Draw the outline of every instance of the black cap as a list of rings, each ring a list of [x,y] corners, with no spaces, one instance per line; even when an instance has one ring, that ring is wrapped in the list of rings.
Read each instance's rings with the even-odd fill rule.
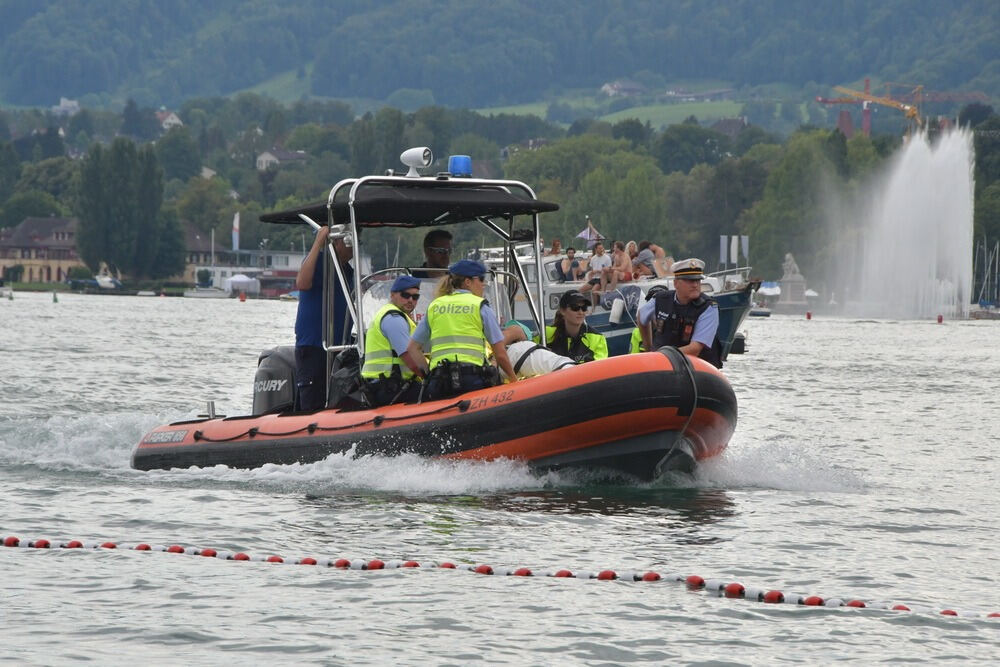
[[[572,289],[562,294],[559,301],[559,308],[563,308],[575,303],[583,303],[590,304],[590,299],[580,291],[575,289]]]

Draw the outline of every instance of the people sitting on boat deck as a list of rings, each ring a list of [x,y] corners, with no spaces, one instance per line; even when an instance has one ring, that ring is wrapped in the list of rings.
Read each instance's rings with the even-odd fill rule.
[[[632,331],[630,339],[630,346],[629,350],[630,354],[648,351],[644,345],[642,339],[642,334],[641,327],[637,326]],[[647,292],[644,299],[647,302],[655,298],[658,294],[670,291],[665,285],[658,284],[652,286]]]
[[[671,267],[674,275],[674,290],[659,293],[640,307],[638,312],[643,341],[646,349],[657,349],[663,346],[674,346],[687,355],[700,357],[721,369],[721,345],[717,337],[719,318],[718,306],[714,300],[704,297],[701,293],[701,282],[704,277],[705,262],[695,257],[677,262]]]
[[[619,282],[625,282],[631,279],[632,273],[631,261],[626,252],[624,243],[620,241],[615,241],[613,245],[612,258],[612,265],[602,271],[600,286],[600,292],[602,293],[609,289],[613,291],[617,288]]]
[[[423,249],[425,260],[421,267],[412,271],[412,275],[421,278],[439,278],[445,275],[449,266],[452,249],[452,234],[447,230],[439,228],[428,231],[423,240]]]
[[[566,248],[566,256],[559,264],[559,271],[562,277],[561,282],[568,281],[575,282],[581,280],[585,271],[581,262],[575,255],[576,251],[573,247]]]
[[[632,260],[633,272],[637,273],[641,276],[657,276],[655,262],[655,253],[651,247],[652,243],[647,240],[643,240],[638,245],[638,253]]]
[[[366,333],[364,363],[361,369],[363,389],[371,406],[378,407],[399,402],[414,402],[419,398],[420,382],[417,374],[421,367],[417,360],[410,356],[408,345],[417,324],[410,318],[420,297],[420,281],[411,275],[402,275],[395,280],[390,289],[390,301],[377,311]]]
[[[553,239],[552,244],[550,249],[543,254],[549,256],[558,255],[562,254],[561,243],[560,239]]]
[[[603,243],[599,242],[594,245],[593,253],[589,261],[588,270],[585,275],[586,284],[581,287],[580,291],[585,293],[590,292],[592,307],[596,307],[597,300],[596,287],[601,284],[601,277],[603,270],[611,266],[612,262],[612,256],[606,253]]]
[[[486,267],[480,262],[472,260],[461,260],[448,267],[448,275],[441,280],[436,297],[428,307],[426,317],[421,320],[413,334],[407,352],[421,364],[421,372],[427,375],[422,399],[433,400],[449,397],[500,383],[498,369],[487,361],[487,349],[491,349],[497,363],[512,382],[517,380],[504,345],[504,334],[500,328],[497,316],[484,297]],[[427,350],[430,355],[429,369],[423,361],[422,350]]]
[[[295,327],[296,344],[295,351],[295,376],[297,401],[295,409],[299,411],[313,411],[325,407],[327,386],[325,379],[327,371],[327,356],[323,340],[323,304],[324,260],[322,254],[327,246],[329,227],[323,226],[316,233],[312,247],[299,268],[295,284],[299,294]],[[330,280],[330,288],[334,293],[333,323],[334,339],[327,343],[332,346],[346,344],[351,324],[346,298],[338,279]],[[351,286],[353,279],[353,269],[350,263],[353,254],[342,238],[336,238],[333,243],[334,252],[345,276],[347,284]]]
[[[603,335],[591,329],[586,322],[587,311],[591,306],[589,297],[578,290],[572,288],[560,297],[558,309],[553,319],[553,326],[545,326],[546,344],[556,354],[571,358],[577,364],[608,357],[607,341]],[[535,341],[539,341],[540,337],[536,334]]]

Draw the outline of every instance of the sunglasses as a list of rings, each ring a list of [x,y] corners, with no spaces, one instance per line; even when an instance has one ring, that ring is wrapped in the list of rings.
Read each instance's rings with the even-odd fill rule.
[[[590,304],[573,304],[568,306],[568,308],[573,311],[576,312],[584,311],[585,312],[590,308]]]
[[[442,255],[447,255],[452,252],[452,248],[440,247],[428,246],[426,249],[434,253]]]
[[[417,300],[421,297],[419,292],[416,293],[400,292],[401,297],[405,299],[412,300]]]

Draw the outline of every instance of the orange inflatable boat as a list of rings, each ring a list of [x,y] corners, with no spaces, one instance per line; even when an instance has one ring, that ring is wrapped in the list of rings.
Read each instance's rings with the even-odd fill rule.
[[[337,453],[356,456],[410,453],[434,457],[489,460],[503,458],[522,460],[539,469],[578,468],[611,471],[647,481],[668,470],[690,471],[697,461],[722,452],[734,431],[737,419],[736,397],[726,377],[711,365],[668,347],[655,352],[608,358],[508,384],[472,392],[452,399],[363,410],[325,410],[309,413],[283,413],[186,421],[160,427],[145,435],[133,454],[132,466],[141,470],[223,465],[247,469],[271,463],[315,462]]]

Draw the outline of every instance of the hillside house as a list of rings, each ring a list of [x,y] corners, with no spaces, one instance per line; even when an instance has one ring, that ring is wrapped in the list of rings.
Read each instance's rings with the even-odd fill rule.
[[[54,217],[42,218],[28,217],[15,227],[0,230],[0,276],[8,269],[18,265],[24,267],[20,280],[26,282],[63,282],[71,268],[84,265],[76,253],[76,241],[77,219]]]
[[[308,155],[303,151],[289,151],[278,148],[273,148],[269,151],[265,151],[259,154],[256,159],[256,169],[259,171],[265,171],[270,168],[286,164],[298,162],[304,162]]]
[[[174,112],[162,110],[155,113],[157,120],[164,131],[168,131],[174,127],[184,126],[181,120]]]

